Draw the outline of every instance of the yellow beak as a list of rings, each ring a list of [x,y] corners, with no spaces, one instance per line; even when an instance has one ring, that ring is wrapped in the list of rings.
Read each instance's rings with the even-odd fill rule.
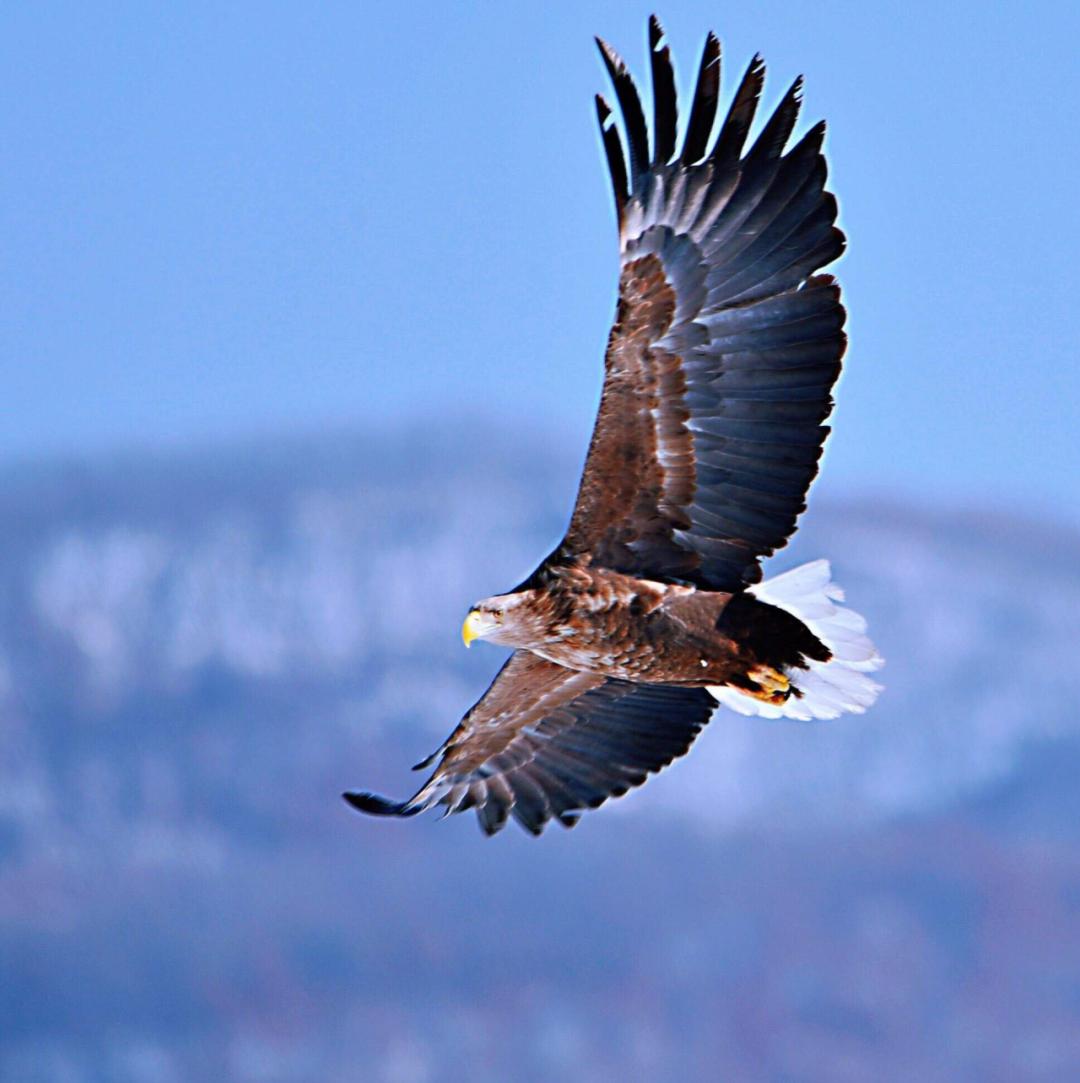
[[[464,644],[466,648],[470,647],[472,641],[479,637],[480,633],[480,625],[481,615],[477,610],[472,610],[467,615],[463,624],[461,633]]]

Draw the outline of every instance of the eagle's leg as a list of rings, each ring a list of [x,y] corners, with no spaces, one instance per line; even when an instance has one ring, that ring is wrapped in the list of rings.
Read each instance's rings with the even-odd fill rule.
[[[760,665],[748,671],[746,675],[753,686],[745,690],[749,695],[769,703],[778,705],[786,702],[793,693],[793,689],[787,677],[780,671],[770,666]]]

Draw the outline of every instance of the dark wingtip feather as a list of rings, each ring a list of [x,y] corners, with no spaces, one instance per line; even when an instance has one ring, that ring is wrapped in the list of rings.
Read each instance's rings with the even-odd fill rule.
[[[765,79],[765,64],[761,54],[755,53],[745,72],[734,97],[712,153],[712,159],[723,166],[739,160],[757,109]]]
[[[640,99],[635,85],[624,62],[616,51],[602,39],[597,37],[596,42],[614,88],[621,111],[628,145],[631,187],[634,191],[640,184],[640,179],[649,168],[648,134]]]
[[[836,276],[830,273],[821,273],[809,277],[802,288],[805,289],[818,288],[831,290],[838,298],[839,294],[839,289]]]
[[[677,93],[669,46],[661,44],[664,37],[664,30],[657,17],[653,14],[649,20],[649,41],[654,104],[654,140],[653,165],[666,165],[675,153],[677,121]]]
[[[808,129],[791,150],[787,157],[797,154],[802,156],[813,157],[821,154],[826,131],[825,120],[818,122]]]
[[[546,821],[534,819],[524,814],[520,814],[515,805],[514,812],[514,816],[519,825],[529,834],[534,837],[539,837],[543,832]]]
[[[802,101],[803,78],[800,74],[792,83],[759,135],[749,153],[748,158],[775,159],[781,155],[793,130],[798,117]]]
[[[611,120],[612,112],[608,104],[602,96],[597,93],[595,100],[598,119],[612,186],[617,217],[621,224],[625,207],[629,197],[626,168],[622,147],[618,132]]]
[[[509,818],[509,806],[490,799],[486,803],[477,806],[477,818],[479,825],[485,836],[490,837],[502,830]]]
[[[407,802],[395,802],[379,795],[363,792],[344,792],[341,797],[351,806],[362,813],[379,816],[413,816],[421,810],[417,807],[409,807]]]
[[[681,158],[684,165],[691,165],[705,157],[715,118],[719,94],[721,49],[719,41],[711,31],[707,35],[703,51]]]

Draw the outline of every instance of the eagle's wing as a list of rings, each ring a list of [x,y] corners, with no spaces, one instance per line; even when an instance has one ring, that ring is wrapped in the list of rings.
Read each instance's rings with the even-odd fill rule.
[[[520,650],[509,659],[486,692],[436,753],[417,767],[425,767],[441,756],[435,772],[411,799],[398,803],[371,794],[351,793],[344,796],[356,809],[373,814],[408,816],[440,804],[450,813],[475,807],[482,829],[490,835],[502,828],[511,813],[528,831],[538,835],[550,818],[572,827],[583,809],[599,807],[608,797],[621,795],[686,752],[717,704],[705,689],[637,684],[567,669]]]
[[[617,316],[609,338],[602,400],[572,521],[559,553],[629,573],[730,591],[760,580],[759,559],[787,543],[817,468],[845,343],[839,288],[831,277],[812,274],[844,251],[834,196],[825,191],[824,124],[818,124],[784,154],[800,106],[801,80],[795,81],[746,154],[743,148],[763,86],[764,65],[758,56],[750,63],[716,139],[710,145],[719,88],[720,46],[713,34],[707,39],[682,151],[676,156],[676,95],[669,51],[656,18],[649,21],[655,109],[652,152],[638,92],[622,61],[604,42],[599,42],[623,115],[629,170],[606,102],[596,99],[620,229],[621,267]]]

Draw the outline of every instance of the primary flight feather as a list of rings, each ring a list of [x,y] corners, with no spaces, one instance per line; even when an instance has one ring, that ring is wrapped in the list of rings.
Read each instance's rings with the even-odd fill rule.
[[[648,22],[653,100],[652,140],[636,85],[614,49],[597,40],[623,119],[622,139],[604,98],[595,99],[620,230],[619,302],[607,346],[601,403],[571,522],[563,541],[520,586],[474,605],[461,634],[516,648],[490,687],[422,768],[438,763],[426,783],[404,803],[358,792],[344,795],[355,808],[372,814],[408,816],[440,804],[448,813],[474,808],[486,833],[495,833],[512,816],[533,834],[553,819],[572,827],[582,811],[623,793],[686,752],[719,703],[744,714],[811,719],[867,709],[880,689],[868,674],[882,664],[859,615],[842,607],[826,561],[815,561],[762,583],[761,560],[788,543],[817,470],[846,342],[839,287],[833,277],[816,273],[844,251],[835,198],[825,190],[824,124],[817,124],[787,150],[801,102],[801,79],[795,81],[747,150],[746,143],[762,91],[765,69],[759,56],[750,61],[715,137],[721,53],[717,38],[707,35],[681,149],[674,71],[661,26],[655,16]]]

